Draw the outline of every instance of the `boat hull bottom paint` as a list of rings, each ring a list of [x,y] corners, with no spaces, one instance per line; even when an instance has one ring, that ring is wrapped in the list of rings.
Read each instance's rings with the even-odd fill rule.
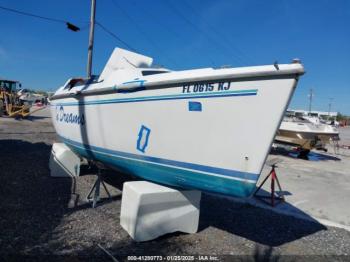
[[[173,166],[171,167],[162,165],[146,163],[146,164],[137,160],[123,158],[114,153],[110,150],[98,149],[62,138],[61,138],[74,152],[88,159],[102,162],[115,169],[144,179],[166,185],[187,189],[195,189],[227,195],[232,195],[240,197],[246,197],[250,196],[255,188],[255,183],[248,182],[243,180],[233,180],[221,177],[216,177],[198,172],[180,169]],[[237,176],[246,177],[257,176],[259,175],[247,174],[237,171]]]

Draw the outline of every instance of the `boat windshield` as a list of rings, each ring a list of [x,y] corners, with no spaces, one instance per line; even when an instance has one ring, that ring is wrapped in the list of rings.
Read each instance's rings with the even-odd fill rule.
[[[67,89],[71,90],[70,89],[76,86],[87,85],[91,85],[89,84],[96,83],[98,81],[99,75],[93,75],[90,79],[82,78],[73,78],[68,82],[64,88],[65,90]]]
[[[291,122],[306,123],[311,123],[311,122],[301,117],[293,116],[285,116],[283,120],[285,122]]]

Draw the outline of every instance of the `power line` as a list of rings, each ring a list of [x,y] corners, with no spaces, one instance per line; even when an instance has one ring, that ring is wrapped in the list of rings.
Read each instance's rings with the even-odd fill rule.
[[[221,43],[217,41],[209,35],[203,30],[195,24],[184,15],[169,1],[163,1],[163,3],[166,3],[171,10],[179,17],[181,18],[189,25],[197,31],[199,32],[215,45],[223,47],[225,49],[227,48],[221,44]],[[240,63],[242,63],[243,62],[241,58],[237,56],[235,56],[235,59]]]
[[[235,49],[239,54],[240,58],[242,58],[242,60],[245,60],[248,59],[250,63],[251,62],[253,61],[254,62],[252,58],[251,60],[251,57],[247,55],[241,50],[232,43],[228,37],[224,34],[215,28],[209,23],[208,23],[203,19],[202,18],[202,22],[204,22],[207,27],[219,37],[226,40],[222,43],[224,43],[228,42],[230,47],[231,48]],[[195,13],[198,17],[202,15],[190,4],[185,0],[183,2],[190,10],[191,8],[191,12]],[[237,55],[236,53],[235,55]]]
[[[50,17],[43,16],[35,14],[22,11],[15,9],[10,8],[2,6],[0,6],[0,9],[10,12],[15,13],[21,15],[32,17],[44,20],[58,23],[62,23],[66,24],[67,28],[75,32],[80,30],[80,28],[69,22],[64,20]]]
[[[165,24],[164,22],[160,22],[159,19],[157,19],[155,15],[148,11],[150,10],[146,8],[142,10],[144,11],[143,12],[148,15],[149,19],[153,20],[154,23],[161,27],[169,34],[173,37],[177,38],[178,40],[183,41],[183,37],[182,37],[174,30],[170,27]],[[198,56],[202,56],[202,54],[198,51],[199,50],[195,48],[190,50],[192,51],[190,52],[195,52]],[[214,64],[213,60],[209,59],[212,65],[214,66]],[[133,4],[136,5],[136,1],[132,1]]]
[[[168,1],[163,1],[163,3],[166,3],[170,9],[170,10],[174,11],[177,16],[181,18],[188,24],[193,27],[196,31],[198,31],[202,33],[202,35],[206,35],[205,32],[204,32],[198,27],[188,19],[180,12],[179,12],[177,8]],[[210,58],[210,60],[213,60],[211,56],[208,53],[208,55]],[[212,39],[207,37],[208,40],[210,40]],[[215,45],[215,42],[214,43]]]
[[[136,49],[131,46],[126,42],[124,41],[119,37],[108,29],[103,25],[97,21],[94,23],[97,25],[104,31],[114,38],[120,42],[124,45],[131,50],[135,52],[139,52]]]
[[[155,16],[156,15],[148,10],[151,10],[147,8],[143,8],[143,6],[138,6],[138,8],[141,8],[143,13],[147,15],[150,20],[154,20],[152,21],[157,25],[161,27],[171,36],[176,38],[182,42],[183,41],[183,37],[178,34],[178,32],[172,28],[166,25],[166,23],[164,23],[164,21],[159,22],[161,21]],[[203,55],[202,53],[197,50],[199,49],[193,48],[192,47],[190,51],[196,53],[197,56],[202,57]],[[209,60],[212,66],[215,67],[215,65],[213,60],[209,58]],[[136,5],[136,1],[134,1],[130,2],[134,5]]]
[[[153,40],[139,25],[127,12],[118,2],[117,0],[111,0],[112,2],[115,6],[130,22],[134,24],[135,27],[154,48],[161,52],[165,57],[168,61],[176,65],[177,65],[176,61],[165,55],[165,53],[161,50],[160,49],[159,45],[156,44]]]
[[[0,9],[1,9],[15,13],[27,16],[33,17],[50,21],[62,23],[66,23],[66,21],[59,19],[47,17],[26,12],[14,9],[1,6],[0,5]]]

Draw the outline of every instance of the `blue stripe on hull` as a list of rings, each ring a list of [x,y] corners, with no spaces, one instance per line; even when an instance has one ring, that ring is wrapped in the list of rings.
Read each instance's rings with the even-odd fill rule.
[[[241,179],[257,181],[260,175],[251,173],[235,171],[233,170],[215,167],[203,165],[196,164],[187,162],[183,162],[161,158],[154,157],[129,153],[97,147],[95,146],[83,144],[60,136],[62,140],[63,140],[67,143],[77,147],[81,147],[91,152],[100,152],[103,154],[114,155],[123,158],[127,157],[136,160],[151,162],[157,164],[173,166],[175,168],[181,168],[190,169],[196,171],[210,173],[217,175],[224,176]]]
[[[195,189],[228,195],[242,197],[246,197],[250,195],[255,188],[255,184],[243,181],[230,179],[188,170],[179,169],[175,167],[157,165],[156,163],[146,163],[131,159],[126,159],[112,153],[108,150],[108,155],[98,152],[105,149],[94,150],[92,147],[75,142],[71,143],[67,139],[63,139],[72,150],[81,155],[89,159],[94,159],[103,162],[134,175],[144,179],[172,186],[184,188]],[[237,172],[237,176],[242,177],[242,172]],[[245,175],[253,175],[248,173]]]
[[[176,100],[183,99],[188,99],[211,98],[224,97],[247,96],[253,96],[257,95],[257,89],[250,89],[248,90],[227,91],[213,92],[196,93],[190,94],[164,95],[156,96],[148,96],[142,97],[126,98],[108,99],[77,102],[65,102],[61,103],[51,104],[53,106],[65,106],[88,105],[105,104],[126,103],[130,103],[150,101]]]

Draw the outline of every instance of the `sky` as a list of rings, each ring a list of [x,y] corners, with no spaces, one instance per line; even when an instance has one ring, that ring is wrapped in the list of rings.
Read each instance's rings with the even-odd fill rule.
[[[309,102],[308,93],[312,87],[314,93],[312,110],[328,111],[331,100],[331,110],[350,115],[350,1],[346,0],[180,0],[97,0],[96,20],[124,42],[119,41],[104,31],[100,27],[96,27],[93,63],[93,74],[100,74],[114,47],[132,48],[143,54],[153,57],[156,63],[170,69],[179,70],[208,67],[230,66],[234,67],[273,64],[276,60],[279,63],[289,63],[294,58],[300,58],[307,72],[300,80],[291,102],[290,108],[299,109],[308,109]],[[39,15],[68,21],[82,28],[78,33],[67,30],[65,24],[20,15],[0,10],[0,77],[19,80],[24,87],[43,90],[54,91],[70,77],[86,75],[88,32],[90,13],[90,0],[0,0],[0,6],[11,8]]]

